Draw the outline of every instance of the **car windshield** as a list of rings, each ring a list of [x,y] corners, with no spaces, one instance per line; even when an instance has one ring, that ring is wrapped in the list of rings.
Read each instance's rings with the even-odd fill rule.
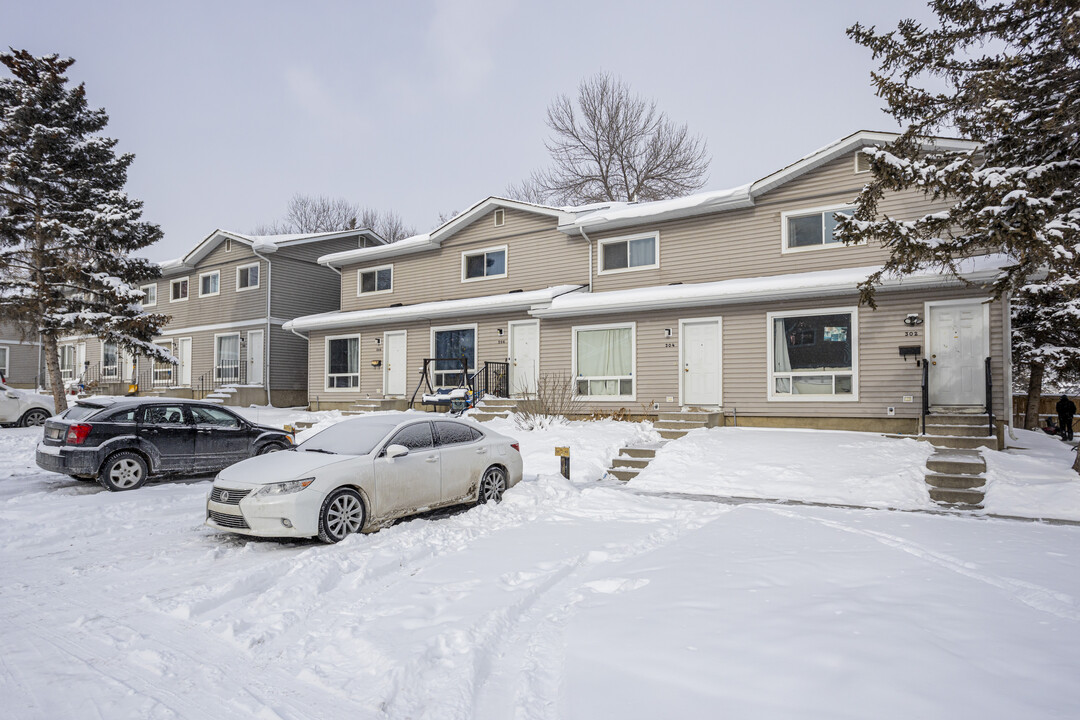
[[[364,455],[372,452],[385,436],[401,422],[401,417],[385,416],[387,417],[359,418],[340,422],[325,429],[300,444],[296,449],[300,452],[325,452],[337,454]]]
[[[103,409],[101,406],[92,405],[76,404],[63,413],[62,417],[67,420],[81,420],[87,418]]]

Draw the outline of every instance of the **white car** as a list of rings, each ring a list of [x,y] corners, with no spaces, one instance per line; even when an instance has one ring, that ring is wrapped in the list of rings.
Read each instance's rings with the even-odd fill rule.
[[[54,414],[54,402],[51,397],[23,390],[12,388],[0,382],[0,425],[14,424],[26,427],[43,425],[46,420]]]
[[[328,544],[340,541],[350,533],[375,531],[402,517],[449,505],[498,501],[504,491],[522,480],[522,462],[517,441],[469,422],[448,418],[420,419],[415,415],[375,415],[344,420],[309,438],[293,450],[255,457],[228,467],[217,476],[207,501],[206,524],[212,528],[261,537],[317,537]]]

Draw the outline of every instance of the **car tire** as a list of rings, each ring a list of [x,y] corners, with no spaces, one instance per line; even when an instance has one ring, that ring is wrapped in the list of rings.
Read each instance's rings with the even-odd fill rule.
[[[122,451],[110,456],[103,465],[97,477],[99,483],[105,488],[113,492],[133,490],[139,488],[146,482],[148,474],[148,467],[146,461],[137,453],[129,451]]]
[[[39,408],[34,408],[27,411],[21,418],[19,425],[23,427],[38,427],[43,425],[50,415],[47,411]]]
[[[485,471],[480,481],[478,491],[477,504],[484,504],[490,502],[500,502],[507,487],[507,475],[505,470],[498,466],[492,466]]]
[[[285,448],[282,444],[274,442],[269,442],[261,447],[257,452],[257,455],[263,455],[284,450]]]
[[[319,538],[322,542],[330,544],[341,542],[348,534],[361,531],[366,521],[366,509],[359,493],[351,488],[340,488],[329,495],[324,502],[320,511],[319,520]]]

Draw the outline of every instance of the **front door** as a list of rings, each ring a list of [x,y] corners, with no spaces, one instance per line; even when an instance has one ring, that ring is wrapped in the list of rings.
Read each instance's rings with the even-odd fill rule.
[[[985,304],[975,303],[931,305],[929,311],[929,401],[931,405],[960,406],[984,405],[985,401],[985,375],[984,364],[987,351],[986,343],[987,337]]]
[[[192,343],[191,338],[182,338],[178,340],[178,356],[179,364],[177,368],[178,382],[180,386],[191,386],[191,365]]]
[[[253,385],[263,385],[264,331],[259,330],[247,332],[247,360],[248,364],[247,373],[247,383]]]
[[[719,406],[721,402],[721,323],[719,319],[685,321],[680,325],[680,345],[682,385],[682,404],[692,406]]]
[[[537,322],[514,323],[510,324],[510,352],[511,370],[510,377],[511,385],[509,390],[512,396],[531,394],[536,393],[539,370],[539,326]]]
[[[83,379],[86,372],[86,343],[78,343],[76,346],[75,358],[74,377],[77,379]]]
[[[406,392],[407,376],[406,378],[407,364],[406,348],[407,344],[407,335],[405,331],[384,333],[384,395],[391,396],[404,396]]]

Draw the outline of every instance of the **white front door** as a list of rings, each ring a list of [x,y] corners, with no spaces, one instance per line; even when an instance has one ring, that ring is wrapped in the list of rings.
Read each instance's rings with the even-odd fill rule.
[[[510,323],[510,360],[511,366],[510,379],[511,385],[509,389],[512,396],[536,393],[539,371],[539,324],[535,321]]]
[[[391,396],[404,396],[406,392],[407,377],[406,373],[407,369],[407,331],[384,332],[384,395]]]
[[[931,405],[983,405],[985,401],[985,359],[987,352],[986,306],[981,303],[929,305],[929,401]]]
[[[719,319],[681,321],[680,326],[680,340],[682,404],[696,406],[719,406],[721,402],[721,323]]]
[[[190,386],[191,382],[191,362],[192,342],[191,338],[182,338],[178,340],[178,354],[179,364],[177,369],[178,373],[178,384],[181,386]]]
[[[120,352],[121,372],[121,381],[130,384],[137,382],[137,367],[135,355],[126,349]]]
[[[76,346],[75,358],[74,377],[77,379],[83,377],[86,371],[86,343],[78,343]]]
[[[247,383],[251,385],[263,385],[264,351],[264,331],[259,330],[247,332]]]

